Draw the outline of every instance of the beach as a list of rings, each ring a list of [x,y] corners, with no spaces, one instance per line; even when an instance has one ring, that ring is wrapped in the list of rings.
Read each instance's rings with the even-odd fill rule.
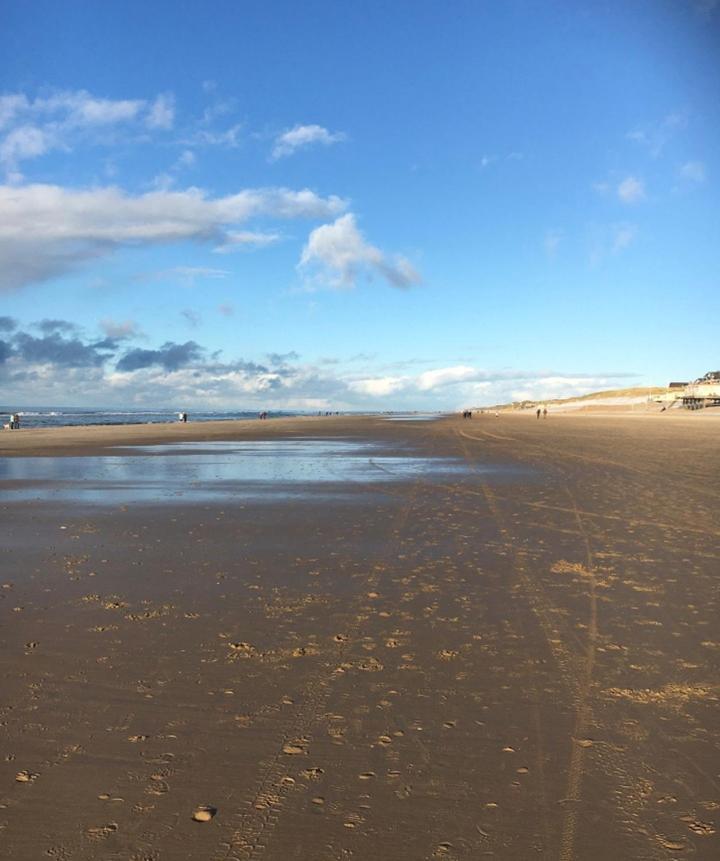
[[[720,454],[717,416],[689,414],[550,414],[547,419],[511,414],[391,421],[379,416],[23,430],[0,433],[3,572],[0,578],[0,740],[0,855],[8,859],[172,861],[430,859],[716,859],[720,851],[719,630]]]

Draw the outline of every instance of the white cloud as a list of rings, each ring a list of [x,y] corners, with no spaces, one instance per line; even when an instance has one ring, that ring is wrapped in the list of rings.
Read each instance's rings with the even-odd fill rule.
[[[647,150],[652,158],[658,158],[674,135],[686,128],[688,121],[687,113],[682,112],[674,112],[666,115],[662,120],[643,126],[639,126],[627,133],[625,137]]]
[[[200,129],[184,142],[190,145],[197,146],[216,146],[234,148],[239,145],[239,136],[242,128],[242,124],[236,124],[231,127],[222,131],[217,131],[206,129]]]
[[[48,97],[41,97],[34,100],[26,100],[26,113],[36,117],[51,117],[54,121],[73,126],[88,126],[109,125],[134,120],[146,105],[145,100],[117,100],[95,97],[83,89],[78,91],[59,91]]]
[[[0,289],[20,286],[61,275],[90,259],[106,255],[118,247],[176,243],[184,241],[208,242],[223,248],[235,226],[253,217],[266,216],[282,219],[332,217],[345,208],[345,202],[336,196],[322,197],[307,189],[298,191],[282,188],[247,189],[221,198],[210,198],[201,190],[192,188],[184,191],[155,191],[135,196],[115,187],[75,190],[52,185],[37,184],[20,186],[0,186]]]
[[[23,125],[12,130],[0,143],[0,162],[8,166],[15,166],[24,160],[41,156],[54,147],[56,138],[51,131],[31,125]]]
[[[0,96],[0,129],[4,128],[6,125],[10,125],[17,116],[27,111],[28,105],[28,98],[23,94],[8,94]]]
[[[225,254],[233,252],[243,248],[262,248],[279,242],[282,238],[281,234],[274,232],[250,231],[227,231],[225,237],[224,242],[213,249],[215,253]]]
[[[476,380],[478,373],[476,368],[469,366],[454,366],[445,368],[436,369],[424,372],[419,375],[416,380],[417,388],[422,391],[426,391],[468,381]]]
[[[184,150],[173,165],[173,169],[179,169],[193,166],[195,164],[196,160],[195,154],[190,150]]]
[[[701,161],[689,161],[682,165],[679,172],[682,179],[695,183],[700,184],[704,182],[706,177],[705,166]]]
[[[645,191],[643,182],[632,176],[629,176],[620,182],[617,188],[617,195],[622,202],[629,204],[637,203],[645,198]]]
[[[315,144],[327,146],[346,140],[346,135],[341,132],[332,133],[320,125],[297,125],[277,136],[271,155],[272,160],[276,160],[290,155],[298,150]]]
[[[626,222],[619,222],[608,224],[591,224],[588,238],[589,242],[589,263],[592,268],[602,265],[608,258],[621,254],[633,244],[639,235],[637,225]]]
[[[395,287],[404,288],[420,283],[420,276],[407,259],[399,255],[390,259],[377,248],[366,241],[357,227],[354,214],[348,212],[331,224],[326,224],[313,230],[303,250],[298,268],[313,281],[335,288],[353,288],[362,274],[371,277],[378,274]]]
[[[563,231],[559,229],[551,229],[546,232],[544,239],[544,248],[546,253],[549,258],[554,258],[556,255],[561,242],[563,238]]]
[[[409,382],[408,378],[404,377],[399,377],[388,376],[363,379],[352,381],[348,384],[351,391],[364,395],[370,396],[374,398],[379,397],[385,397],[401,390],[407,386]]]
[[[613,253],[617,253],[630,246],[635,240],[637,236],[637,226],[630,224],[620,224],[613,227],[612,249]]]
[[[23,93],[11,93],[0,96],[0,129],[7,129],[6,135],[0,141],[0,161],[8,173],[15,172],[22,161],[43,155],[53,149],[69,149],[80,140],[98,140],[107,139],[108,130],[143,120],[149,128],[166,129],[172,126],[174,111],[172,95],[159,95],[152,104],[143,99],[117,99],[99,98],[84,90],[71,91],[58,91],[31,100]]]
[[[174,97],[170,94],[158,95],[149,109],[145,121],[148,128],[168,130],[172,128],[174,121],[175,112]]]
[[[140,276],[139,280],[160,280],[158,281],[172,280],[181,282],[185,286],[194,287],[198,280],[215,280],[224,279],[232,273],[226,270],[208,267],[196,266],[177,266],[157,272],[150,276]]]

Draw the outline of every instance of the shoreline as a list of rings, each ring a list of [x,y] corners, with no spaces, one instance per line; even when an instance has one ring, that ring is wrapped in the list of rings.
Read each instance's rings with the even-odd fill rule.
[[[257,439],[275,436],[279,433],[292,433],[303,428],[316,429],[331,424],[370,420],[380,417],[366,416],[301,416],[269,419],[261,422],[258,418],[238,420],[229,419],[203,422],[108,425],[78,425],[47,428],[22,428],[16,431],[6,430],[0,433],[0,457],[61,455],[78,450],[101,450],[112,447],[187,442],[244,439]]]

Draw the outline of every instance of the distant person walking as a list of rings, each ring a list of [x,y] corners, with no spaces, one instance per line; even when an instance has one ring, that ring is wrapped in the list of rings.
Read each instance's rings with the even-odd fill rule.
[[[546,407],[544,407],[543,410],[543,418],[544,420],[547,416],[547,414],[548,412]]]
[[[541,416],[541,408],[537,408],[536,413],[536,418],[539,420]]]

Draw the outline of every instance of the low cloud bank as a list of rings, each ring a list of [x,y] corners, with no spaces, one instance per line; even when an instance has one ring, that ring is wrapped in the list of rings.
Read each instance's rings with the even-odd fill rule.
[[[495,371],[464,365],[437,367],[415,373],[389,374],[358,370],[356,360],[326,359],[308,363],[293,349],[267,353],[262,363],[241,358],[226,359],[192,340],[181,343],[168,341],[157,346],[136,346],[131,341],[139,335],[132,321],[100,321],[98,338],[89,336],[66,320],[42,320],[27,327],[8,317],[0,317],[0,378],[5,402],[41,404],[143,406],[180,404],[197,408],[248,408],[392,410],[413,409],[447,410],[513,400],[563,397],[615,386],[632,373],[578,374],[506,369]]]

